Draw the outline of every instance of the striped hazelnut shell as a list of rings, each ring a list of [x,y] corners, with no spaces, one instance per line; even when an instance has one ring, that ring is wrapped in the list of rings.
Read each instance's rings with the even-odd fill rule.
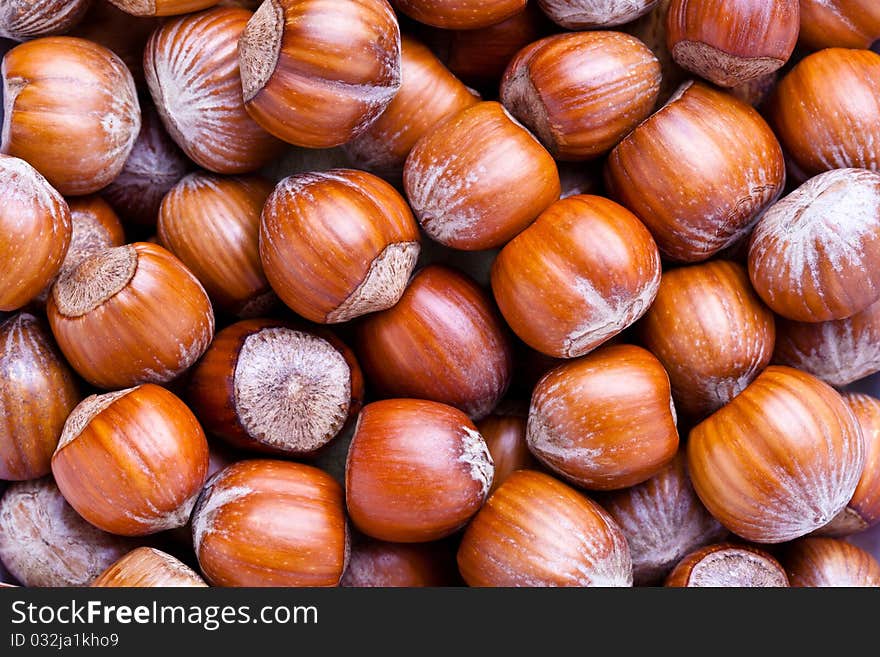
[[[507,109],[536,135],[556,159],[577,161],[596,158],[606,153],[651,113],[660,90],[661,74],[660,64],[648,48],[636,38],[619,32],[600,31],[558,35],[544,38],[522,49],[509,64],[501,83],[501,99]]]
[[[710,512],[731,531],[748,540],[763,543],[779,543],[795,539],[824,526],[846,507],[856,488],[865,462],[865,445],[857,419],[839,394],[826,384],[808,374],[783,366],[770,366],[734,400],[691,430],[687,445],[688,465],[695,490]]]
[[[238,60],[238,42],[252,13],[240,8],[222,7],[169,20],[153,33],[144,52],[144,69],[151,95],[167,131],[189,158],[206,169],[220,174],[239,174],[255,171],[281,152],[282,144],[259,126],[246,112],[241,95],[241,78]]]
[[[301,316],[318,323],[341,323],[368,313],[385,310],[397,303],[406,286],[420,251],[418,227],[403,197],[388,183],[372,174],[351,169],[333,169],[323,172],[296,174],[280,181],[265,203],[260,224],[260,257],[269,282],[282,301]]]
[[[166,389],[152,383],[133,388],[88,397],[76,407],[67,420],[57,449],[52,459],[52,473],[65,498],[81,516],[100,529],[119,535],[139,536],[179,527],[187,523],[196,498],[207,477],[208,447],[205,435],[195,416],[182,401]]]
[[[606,181],[613,196],[641,219],[652,233],[662,253],[669,259],[681,262],[696,262],[705,260],[734,243],[749,231],[757,218],[782,192],[785,179],[785,169],[782,151],[771,129],[754,109],[729,95],[702,83],[685,84],[667,104],[638,127],[611,152],[606,168]]]
[[[239,52],[244,102],[248,112],[264,129],[287,142],[308,148],[327,148],[344,144],[362,132],[387,108],[401,84],[401,38],[396,16],[386,0],[351,0],[343,3],[336,0],[265,0],[250,20],[239,41]]]
[[[821,322],[849,317],[865,309],[880,298],[880,173],[859,169],[838,169],[816,176],[770,207],[755,226],[749,245],[748,260],[750,278],[757,293],[772,310],[786,318],[803,322]]]
[[[141,124],[140,108],[132,75],[119,57],[106,48],[90,41],[72,37],[46,37],[18,45],[7,53],[2,64],[4,111],[1,151],[26,160],[39,170],[61,194],[80,195],[96,192],[111,182],[121,170],[136,140]]]

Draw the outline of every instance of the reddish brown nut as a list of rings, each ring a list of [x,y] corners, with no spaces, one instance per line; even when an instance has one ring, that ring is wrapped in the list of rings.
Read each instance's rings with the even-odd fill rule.
[[[2,64],[3,90],[5,112],[0,151],[24,159],[40,171],[59,192],[66,195],[80,195],[95,192],[110,183],[121,170],[132,148],[140,128],[140,111],[133,79],[122,60],[108,49],[86,40],[72,37],[46,37],[18,45],[7,53]]]
[[[828,524],[847,504],[852,497],[865,463],[865,446],[857,420],[841,396],[828,385],[805,373],[787,367],[770,366],[732,402],[691,430],[687,446],[688,465],[695,490],[710,512],[730,530],[748,540],[764,543],[779,543],[800,537]]]
[[[393,0],[394,4],[401,12],[422,23],[441,28],[462,30],[483,28],[503,21],[524,10],[527,0]]]
[[[386,109],[400,86],[401,64],[400,30],[394,13],[386,0],[362,0],[329,3],[324,0],[265,0],[249,22],[238,43],[245,105],[249,114],[269,132],[292,144],[313,148],[326,148],[346,143],[363,131]]]
[[[674,460],[653,477],[637,486],[603,495],[596,499],[619,526],[627,538],[633,565],[634,585],[652,585],[662,580],[690,552],[724,537],[727,532],[709,513],[702,504],[694,491],[688,475],[684,455],[680,452]]]
[[[857,169],[842,169],[827,172],[813,178],[771,207],[755,226],[749,248],[749,272],[755,290],[772,310],[789,319],[806,322],[821,322],[849,317],[865,309],[880,298],[880,173]]]
[[[798,37],[800,16],[798,0],[672,0],[667,17],[667,32],[668,46],[676,62],[682,67],[723,87],[733,87],[770,73],[782,67],[792,54]]]
[[[841,387],[880,371],[880,300],[859,313],[845,319],[814,323],[781,320],[777,322],[778,334],[774,357],[775,362],[804,370],[834,386]]]
[[[419,32],[439,58],[455,75],[468,84],[476,87],[495,90],[499,81],[512,57],[523,47],[550,33],[554,27],[533,1],[524,10],[501,22],[481,29],[449,30],[427,28]]]
[[[774,317],[753,291],[745,267],[725,260],[706,263],[670,270],[663,274],[657,298],[639,325],[642,342],[661,362],[669,374],[677,409],[687,416],[699,419],[717,410],[745,389],[769,363],[773,354],[776,331]]]
[[[793,587],[880,587],[880,563],[866,551],[846,542],[830,538],[805,538],[790,544],[783,554],[782,560]]]
[[[238,51],[239,40],[252,14],[246,10],[235,8],[217,8],[197,14],[170,20],[154,32],[144,52],[144,70],[151,95],[165,127],[173,139],[192,160],[206,169],[222,174],[237,174],[255,171],[281,152],[282,144],[257,124],[246,111],[241,95],[242,78],[239,70]]]
[[[418,227],[404,199],[391,185],[371,174],[351,169],[333,169],[327,172],[300,174],[283,179],[269,197],[263,209],[260,227],[260,257],[269,282],[282,301],[299,314],[312,321],[323,323],[341,323],[362,315],[391,307],[400,299],[420,251]]]
[[[60,34],[69,30],[83,18],[92,0],[5,0],[0,7],[0,37],[21,41],[37,37]]]
[[[528,422],[527,439],[530,450],[545,465],[570,482],[589,489],[610,490],[633,486],[655,475],[675,457],[679,441],[669,379],[660,362],[645,349],[629,345],[612,345],[552,370],[538,383],[532,396]]]
[[[57,449],[52,459],[52,472],[61,491],[77,512],[96,527],[115,534],[137,536],[175,528],[186,524],[198,494],[207,478],[208,448],[204,432],[193,414],[181,400],[165,389],[153,384],[146,384],[135,388],[88,397],[76,407],[67,420]]]
[[[69,368],[62,358],[44,324],[31,314],[20,313],[0,323],[0,480],[26,480],[42,477],[51,471],[50,462],[60,437],[67,416],[80,400],[78,386]]]
[[[90,195],[81,197],[73,197],[68,201],[71,217],[72,231],[70,244],[58,276],[63,276],[74,269],[87,258],[109,248],[125,245],[125,236],[122,224],[110,205],[99,196]]]
[[[189,385],[189,401],[207,431],[239,447],[277,453],[298,455],[309,454],[325,445],[341,431],[349,417],[358,412],[364,396],[363,378],[352,353],[336,339],[303,331],[277,320],[257,319],[238,322],[221,331],[195,369]]]
[[[596,196],[573,196],[553,204],[529,227],[502,249],[492,267],[491,280],[493,293],[503,315],[516,334],[531,347],[554,357],[569,358],[581,356],[618,334],[642,316],[654,300],[660,283],[660,255],[650,233],[632,213],[612,201]]]
[[[130,539],[105,533],[87,522],[67,503],[50,476],[40,479],[11,484],[0,499],[0,559],[15,579],[24,586],[43,587],[86,586],[105,569],[137,545]]]
[[[186,176],[169,191],[161,203],[157,228],[160,242],[180,259],[199,280],[218,309],[243,317],[251,317],[261,314],[274,303],[275,299],[263,270],[259,255],[259,236],[260,216],[264,203],[272,190],[272,184],[259,177],[224,177],[198,172]]]
[[[463,250],[478,250],[501,246],[525,228],[545,209],[558,198],[561,190],[557,168],[551,156],[531,134],[514,120],[498,102],[483,102],[460,112],[437,126],[418,141],[407,158],[403,180],[408,199],[417,218],[428,235],[444,245]]]
[[[543,473],[524,470],[513,473],[489,499],[465,531],[457,556],[460,573],[469,586],[579,586],[624,587],[632,585],[632,566],[625,536],[609,515],[597,504],[568,486]]]
[[[863,394],[847,393],[842,397],[854,414],[860,426],[865,445],[865,465],[855,491],[847,506],[827,525],[816,532],[833,536],[843,536],[860,532],[880,522],[880,400]]]
[[[385,397],[410,397],[427,399],[455,406],[476,419],[486,416],[504,395],[512,377],[512,361],[510,341],[504,326],[483,290],[464,274],[440,265],[429,265],[415,275],[398,303],[392,308],[365,318],[356,328],[356,349],[368,379],[378,394]]]
[[[207,586],[200,576],[186,565],[171,555],[153,548],[141,547],[130,552],[111,565],[90,584],[91,587],[136,587],[140,588],[157,587],[203,587]]]
[[[873,0],[800,0],[801,19],[800,26],[800,43],[814,50],[832,47],[855,48],[868,48],[880,39],[880,6]]]
[[[349,534],[345,516],[343,490],[330,476],[313,467],[296,463],[271,460],[250,460],[237,462],[217,474],[206,486],[193,513],[193,535],[195,550],[202,571],[210,583],[219,586],[336,586],[344,573],[349,551]]]
[[[541,8],[552,20],[566,29],[575,30],[614,26],[632,22],[652,10],[658,4],[656,0],[538,0],[538,4]]]
[[[40,173],[23,160],[0,154],[0,277],[0,311],[14,310],[23,306],[33,299],[50,283],[60,270],[69,246],[72,230],[70,213],[67,203]]]
[[[126,12],[135,16],[168,16],[195,12],[217,4],[218,0],[107,0]]]
[[[855,167],[880,170],[880,86],[880,54],[865,50],[852,50],[833,48],[814,53],[801,61],[782,79],[768,103],[767,116],[793,165],[792,170],[804,179],[832,169]]]
[[[755,220],[782,192],[785,179],[784,161],[780,146],[769,127],[754,109],[726,94],[701,83],[689,83],[663,108],[637,128],[612,151],[607,165],[606,180],[613,195],[645,222],[665,255],[671,259],[686,262],[705,260],[734,243],[750,229]]]
[[[490,494],[500,486],[513,472],[523,469],[537,469],[538,465],[529,450],[526,438],[527,416],[515,414],[494,414],[485,418],[476,425],[486,443],[495,468],[493,482],[490,490]]]
[[[480,96],[459,81],[431,52],[427,47],[409,37],[403,37],[401,52],[401,87],[384,112],[364,131],[347,144],[346,152],[357,166],[397,179],[401,177],[406,158],[415,143],[441,121],[478,102]]]
[[[102,190],[101,194],[126,221],[149,227],[155,226],[161,202],[165,195],[191,168],[191,163],[167,133],[153,104],[143,103],[142,124],[140,132],[131,152],[121,171],[111,184]]]
[[[376,539],[404,543],[434,541],[450,535],[465,525],[483,504],[491,486],[494,467],[485,442],[472,422],[459,410],[440,403],[410,399],[397,399],[375,402],[364,407],[360,414],[346,463],[345,486],[349,516],[360,531]]]
[[[454,560],[454,552],[444,543],[403,544],[387,542],[364,538],[353,542],[349,562],[340,584],[345,587],[438,587],[455,585],[458,580]]]
[[[789,587],[789,581],[785,571],[776,559],[766,552],[749,546],[729,543],[721,543],[696,550],[681,561],[670,574],[665,583],[666,587]]]
[[[167,382],[177,377],[199,358],[211,342],[214,330],[214,316],[209,299],[200,283],[178,259],[161,247],[143,242],[105,250],[86,259],[54,285],[47,307],[50,325],[61,350],[74,369],[94,386],[110,389],[150,382]]]
[[[510,63],[501,82],[501,99],[507,109],[536,135],[555,158],[565,160],[583,160],[596,158],[606,153],[651,113],[660,90],[661,72],[659,61],[644,44],[634,37],[618,32],[585,32],[551,36],[534,43],[521,50]]]

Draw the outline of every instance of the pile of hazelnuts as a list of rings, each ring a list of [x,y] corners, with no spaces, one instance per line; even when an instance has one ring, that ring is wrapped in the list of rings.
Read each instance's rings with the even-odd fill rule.
[[[0,582],[33,586],[880,586],[880,563],[849,539],[880,522],[880,401],[849,386],[880,370],[880,7],[875,0],[159,0],[3,0],[0,10],[3,109],[0,194]]]

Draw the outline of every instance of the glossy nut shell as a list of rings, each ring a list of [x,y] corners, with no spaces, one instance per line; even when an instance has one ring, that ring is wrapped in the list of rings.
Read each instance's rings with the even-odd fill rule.
[[[855,490],[865,462],[865,446],[856,417],[836,391],[808,374],[787,367],[771,366],[729,404],[691,430],[687,448],[689,470],[696,491],[710,512],[730,530],[748,540],[764,543],[780,543],[797,538],[827,524],[847,505]]]

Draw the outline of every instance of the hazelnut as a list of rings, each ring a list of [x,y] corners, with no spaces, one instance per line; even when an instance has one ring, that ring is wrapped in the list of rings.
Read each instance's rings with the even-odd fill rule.
[[[491,280],[494,297],[504,317],[517,336],[533,348],[553,357],[571,358],[583,355],[615,336],[640,318],[654,300],[660,283],[660,256],[653,238],[635,215],[613,201],[597,196],[573,196],[553,204],[530,226],[502,249],[492,267]]]
[[[800,14],[798,0],[672,0],[667,17],[667,36],[669,49],[677,63],[684,68],[722,87],[733,87],[770,73],[782,67],[792,54],[798,37]]]
[[[70,370],[57,350],[48,330],[42,322],[29,313],[20,313],[0,323],[0,480],[27,480],[46,476],[51,470],[50,461],[57,445],[67,416],[80,400],[78,386]]]
[[[805,538],[790,544],[783,553],[782,560],[793,587],[880,587],[880,564],[868,553],[854,545],[831,538]]]
[[[880,298],[880,173],[857,169],[842,169],[827,172],[811,179],[774,205],[761,217],[752,234],[748,256],[750,277],[756,291],[770,308],[784,317],[801,322],[821,322],[849,317],[865,309]]]
[[[578,492],[546,474],[525,470],[513,473],[492,495],[465,531],[457,557],[460,572],[469,586],[578,586],[623,587],[632,586],[632,566],[625,536],[609,515],[597,504]]]
[[[282,144],[259,126],[246,112],[241,95],[242,78],[239,70],[238,43],[252,14],[246,10],[235,8],[216,8],[197,14],[169,20],[153,33],[144,52],[144,68],[151,95],[165,127],[173,139],[190,158],[202,167],[218,173],[229,174],[253,172],[281,152]]]
[[[312,321],[324,323],[340,323],[371,312],[384,310],[394,305],[401,296],[418,257],[420,249],[418,227],[404,199],[391,185],[371,174],[350,169],[333,169],[327,172],[298,174],[281,180],[263,207],[259,236],[261,260],[269,282],[282,301],[300,315]]]
[[[0,311],[9,311],[22,307],[36,297],[54,278],[60,270],[70,244],[72,229],[69,207],[60,194],[48,183],[46,179],[25,161],[15,157],[0,155],[0,232]]]
[[[250,20],[239,41],[239,52],[245,107],[254,120],[275,136],[295,145],[313,148],[327,148],[344,144],[365,130],[387,107],[400,87],[401,63],[400,31],[394,12],[385,0],[363,0],[328,4],[322,0],[265,0]]]
[[[260,315],[273,305],[276,299],[263,272],[259,254],[259,238],[260,216],[264,204],[272,190],[272,185],[260,177],[222,177],[197,171],[186,176],[170,189],[161,202],[157,230],[160,243],[179,258],[199,280],[217,308],[228,313],[244,317]]]
[[[12,483],[0,499],[0,559],[12,575],[24,586],[45,587],[83,586],[89,584],[106,568],[136,545],[133,540],[106,533],[88,523],[67,503],[51,477]]]
[[[555,22],[566,29],[575,30],[615,26],[629,23],[648,13],[656,6],[658,0],[626,0],[622,2],[618,0],[538,0],[538,6]]]
[[[409,37],[403,36],[401,51],[401,86],[384,112],[365,130],[346,145],[346,151],[356,165],[397,180],[402,174],[407,155],[418,140],[440,122],[479,101],[479,96],[460,81],[435,57],[427,47]]]
[[[710,512],[730,530],[748,540],[763,543],[779,543],[797,538],[824,526],[846,507],[856,488],[865,463],[865,446],[857,420],[840,395],[829,386],[808,374],[783,366],[770,366],[732,401],[691,430],[687,445],[688,465],[695,490]]]
[[[612,345],[558,367],[543,377],[533,392],[528,422],[527,439],[530,450],[542,463],[570,482],[589,489],[608,490],[633,486],[655,475],[675,457],[679,441],[669,380],[660,362],[645,349],[629,345]]]
[[[631,488],[604,494],[596,498],[625,534],[630,550],[633,566],[634,585],[653,585],[665,578],[676,565],[692,551],[723,538],[728,533],[705,508],[697,496],[690,481],[684,456],[680,451],[676,458],[650,479]]]
[[[205,487],[193,512],[193,540],[200,567],[210,583],[219,586],[337,586],[345,569],[349,551],[349,536],[344,510],[343,490],[330,476],[313,467],[296,463],[271,460],[245,460],[231,465],[213,477]]]
[[[80,375],[95,386],[110,389],[150,382],[167,382],[177,377],[200,357],[212,340],[214,329],[214,315],[207,295],[199,282],[180,261],[163,248],[147,243],[136,243],[103,251],[86,259],[57,281],[47,304],[47,313],[52,330],[65,357]]]
[[[660,361],[668,372],[677,409],[688,417],[700,419],[724,406],[749,385],[770,362],[776,336],[774,317],[753,291],[745,268],[733,262],[718,260],[670,270],[663,274],[655,303],[648,310],[639,327],[643,343]]]
[[[96,527],[115,534],[137,536],[175,528],[186,524],[198,493],[207,478],[208,448],[204,432],[193,414],[182,401],[169,391],[152,383],[134,388],[88,397],[75,408],[66,421],[57,450],[52,458],[52,472],[62,493],[77,512]]]
[[[648,48],[634,37],[618,32],[584,32],[551,36],[531,44],[519,52],[510,63],[501,82],[501,99],[507,109],[536,135],[555,158],[565,160],[593,159],[606,153],[651,113],[660,90],[661,73],[660,64]]]
[[[377,393],[384,397],[411,397],[432,400],[457,407],[477,420],[491,412],[508,388],[512,374],[511,346],[505,327],[484,291],[465,275],[441,265],[429,265],[416,274],[396,305],[382,312],[367,316],[356,328],[356,349],[368,379]]]
[[[358,419],[346,462],[345,485],[348,512],[355,526],[366,535],[382,540],[405,543],[433,541],[449,536],[465,525],[484,503],[492,483],[494,467],[484,440],[468,417],[455,408],[434,402],[409,399],[396,399],[375,402],[364,407]]]
[[[132,148],[140,128],[140,111],[133,79],[122,60],[111,51],[95,43],[74,37],[46,37],[21,44],[8,52],[3,60],[2,69],[5,116],[2,131],[2,152],[28,161],[63,195],[80,195],[95,192],[110,183],[121,170]]]
[[[848,318],[823,322],[798,322],[783,320],[777,322],[778,331],[774,362],[804,370],[834,386],[841,387],[880,371],[880,300]]]
[[[764,551],[745,545],[723,543],[705,547],[695,551],[682,560],[669,575],[665,585],[672,587],[789,587],[789,582],[785,571],[776,559]]]
[[[524,10],[527,0],[447,0],[394,0],[395,6],[406,15],[422,23],[440,28],[461,30],[483,28],[503,21]]]
[[[444,543],[430,543],[412,544],[392,543],[366,538],[362,538],[353,542],[347,568],[341,582],[343,587],[430,587],[451,586],[457,584],[457,571],[454,560],[454,552]]]
[[[833,536],[844,536],[860,532],[880,522],[880,400],[863,394],[847,393],[842,397],[854,414],[860,426],[865,444],[865,465],[855,491],[847,506],[827,525],[816,532]]]
[[[183,563],[171,555],[153,548],[141,547],[130,552],[111,565],[90,584],[91,587],[136,587],[140,588],[157,587],[203,587],[207,586],[200,576]]]
[[[627,136],[610,154],[606,170],[606,181],[613,196],[637,215],[653,234],[662,253],[670,259],[683,262],[697,262],[708,258],[734,243],[749,231],[755,220],[782,192],[785,179],[784,161],[780,146],[769,127],[755,110],[729,95],[701,83],[687,83],[666,105]]]
[[[423,229],[433,239],[449,247],[466,250],[479,250],[501,246],[525,228],[560,195],[560,182],[556,165],[551,156],[531,134],[513,119],[498,102],[483,102],[464,110],[436,126],[418,141],[411,151],[405,164],[403,182],[410,204]]]
[[[352,353],[336,339],[303,331],[277,320],[255,319],[238,322],[220,331],[193,373],[188,390],[189,401],[208,432],[229,442],[234,446],[274,453],[301,455],[313,453],[334,438],[343,428],[348,418],[358,412],[364,396],[363,378]]]
[[[831,47],[856,48],[861,49],[868,48],[880,40],[880,6],[873,0],[800,0],[801,19],[800,24],[800,43],[814,50]]]
[[[167,133],[155,108],[151,103],[142,103],[142,126],[131,152],[118,176],[100,193],[127,222],[149,227],[156,226],[160,206],[165,194],[191,169],[191,163]]]
[[[38,37],[61,34],[71,29],[82,19],[92,0],[46,0],[38,2],[31,0],[4,0],[0,10],[0,37],[21,41]]]
[[[792,169],[801,180],[828,170],[852,167],[877,170],[880,166],[880,94],[880,54],[865,50],[831,48],[813,54],[803,59],[783,77],[768,102],[766,114],[792,164]]]

